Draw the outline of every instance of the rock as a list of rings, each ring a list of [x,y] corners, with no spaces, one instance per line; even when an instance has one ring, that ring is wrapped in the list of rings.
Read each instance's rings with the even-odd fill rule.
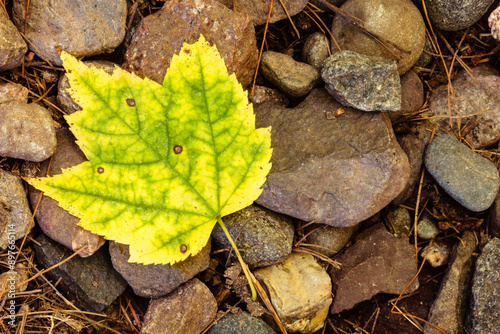
[[[16,288],[17,285],[28,280],[29,276],[28,270],[23,263],[15,263],[15,270],[10,270],[1,274],[0,275],[0,291],[4,291],[4,295],[8,295],[12,293],[18,293],[26,291],[27,287],[28,287],[28,283],[23,284]]]
[[[488,25],[489,25],[492,37],[498,41],[500,40],[500,6],[491,12],[488,18]]]
[[[277,313],[285,329],[289,332],[311,333],[323,328],[332,300],[331,293],[331,282],[329,276],[310,254],[293,253],[285,261],[279,264],[259,269],[254,272],[255,277],[262,282],[269,292],[269,297],[273,306]]]
[[[335,259],[342,264],[340,269],[332,268],[330,272],[334,286],[335,297],[330,311],[335,314],[353,307],[359,302],[370,299],[378,293],[400,294],[415,276],[417,272],[417,267],[414,257],[414,248],[408,241],[391,235],[382,224],[377,224],[362,232],[354,239],[358,240],[341,255]],[[417,278],[404,293],[410,293],[416,290],[419,286]]]
[[[28,48],[24,40],[17,30],[13,23],[10,20],[5,10],[0,10],[0,35],[3,37],[0,40],[0,71],[3,71],[11,69],[21,65],[25,54],[27,52]]]
[[[410,231],[412,227],[412,222],[410,214],[406,208],[400,207],[396,207],[388,210],[384,217],[384,221],[389,230],[394,235],[398,237],[406,237],[406,238],[410,235]]]
[[[407,52],[401,52],[390,46],[391,51],[397,56],[402,57],[397,61],[398,71],[401,76],[414,65],[422,52],[425,42],[425,24],[419,11],[410,0],[375,0],[371,1],[359,0],[348,0],[340,7],[345,11],[362,20],[365,28],[394,43]],[[393,55],[376,41],[349,23],[338,15],[334,16],[331,30],[334,37],[342,50],[348,50],[367,55],[395,59]],[[331,44],[332,54],[338,51],[332,42]]]
[[[434,57],[430,54],[433,53],[433,48],[431,43],[430,40],[427,35],[426,35],[424,47],[422,52],[419,58],[415,64],[413,65],[416,67],[424,67],[424,68],[430,64],[434,58],[432,58]]]
[[[104,2],[90,2],[83,0],[59,0],[55,5],[49,0],[23,0],[14,2],[13,9],[13,19],[18,29],[23,32],[26,26],[25,36],[31,43],[29,48],[41,58],[49,61],[54,65],[61,66],[62,62],[56,50],[63,50],[77,57],[88,56],[110,52],[120,44],[125,36],[127,5],[125,0],[112,0]],[[29,9],[26,15],[26,9],[29,4]]]
[[[469,148],[454,137],[446,134],[443,134],[435,138],[428,146],[425,153],[425,166],[429,172],[440,186],[454,199],[467,209],[477,212],[485,210],[489,208],[493,202],[497,194],[500,184],[499,174],[495,166],[492,162],[476,153]]]
[[[440,289],[429,313],[428,321],[437,326],[449,334],[456,334],[463,333],[463,322],[469,286],[470,286],[470,276],[473,263],[473,253],[476,247],[476,240],[473,233],[469,231],[465,231],[460,240],[454,248],[448,268],[442,281]],[[439,334],[442,332],[425,323],[424,334]]]
[[[161,265],[147,265],[127,262],[130,256],[128,245],[119,244],[115,242],[110,242],[109,251],[111,258],[114,267],[129,284],[133,289],[135,294],[142,297],[153,298],[164,296],[192,278],[199,273],[208,268],[210,259],[210,241],[197,255],[189,257],[185,260],[171,265],[167,264]]]
[[[80,219],[72,215],[62,208],[58,206],[57,201],[47,196],[40,197],[41,192],[30,185],[29,197],[33,211],[38,206],[35,216],[38,224],[44,233],[53,240],[75,251],[87,245],[86,249],[78,254],[82,257],[88,257],[95,253],[105,242],[103,237],[84,229],[78,225]],[[52,161],[46,160],[41,164],[36,176],[40,177],[51,176],[62,173],[62,169],[75,166],[87,160],[83,153],[76,144],[73,134],[66,127],[62,127],[56,130],[57,142],[57,147],[52,157]],[[47,171],[50,164],[50,169],[47,173]]]
[[[450,254],[452,250],[449,244],[441,240],[435,240],[428,244],[421,252],[421,256],[433,267],[438,267],[447,264],[450,257]]]
[[[215,318],[217,311],[217,303],[215,298],[205,284],[195,278],[180,286],[180,287],[165,297],[155,299],[151,299],[147,311],[145,315],[141,334],[172,334],[201,333]]]
[[[263,187],[263,192],[256,202],[272,210],[304,220],[340,227],[348,227],[353,226],[377,213],[401,192],[408,179],[409,169],[408,159],[397,143],[387,116],[381,113],[367,113],[341,106],[324,89],[312,90],[306,99],[296,107],[288,110],[278,105],[265,103],[255,107],[256,119],[256,127],[265,127],[272,126],[272,143],[273,149],[272,168]],[[334,116],[339,109],[346,111],[339,117]]]
[[[28,96],[29,92],[28,89],[21,85],[16,83],[5,83],[0,85],[0,104],[6,102],[13,100],[17,100],[26,103],[28,102]]]
[[[310,248],[315,251],[328,257],[331,257],[338,253],[351,239],[353,235],[357,230],[358,226],[347,227],[345,228],[334,227],[326,225],[314,224],[305,230],[305,234],[308,235],[306,239],[306,243],[311,245]]]
[[[441,231],[437,226],[433,219],[428,216],[429,215],[424,215],[417,225],[417,231],[418,237],[419,237],[426,240],[434,239]]]
[[[0,169],[0,249],[5,250],[9,245],[9,240],[12,240],[12,235],[17,240],[21,239],[30,231],[34,224],[22,180],[19,176],[12,174]],[[14,249],[10,249],[12,252]]]
[[[48,110],[34,103],[27,104],[18,100],[13,100],[0,104],[0,112],[2,116],[0,119],[0,155],[3,156],[38,162],[49,158],[53,153],[56,147],[56,140],[55,131],[52,118]]]
[[[252,205],[232,214],[224,217],[224,223],[237,246],[246,264],[252,267],[262,267],[279,263],[286,259],[290,254],[292,249],[294,233],[294,227],[292,221],[287,217],[275,213],[266,209]],[[232,248],[221,227],[217,223],[213,230],[212,235],[217,244],[224,248]]]
[[[416,112],[420,109],[424,102],[424,89],[422,81],[418,75],[414,71],[410,70],[400,77],[402,97],[401,95],[401,112],[410,114]],[[388,114],[391,116],[391,113]]]
[[[236,314],[232,313],[228,313],[218,321],[214,326],[210,328],[207,334],[277,334],[274,330],[262,320],[258,318],[253,317],[245,311]]]
[[[93,312],[100,312],[114,301],[117,297],[123,293],[127,285],[125,281],[113,268],[109,256],[104,249],[101,249],[90,257],[84,258],[76,256],[45,274],[55,282],[60,282],[57,286],[59,291],[64,292],[74,300],[76,307]],[[60,262],[70,254],[66,248],[53,241],[43,234],[36,239],[37,242],[34,246],[38,262],[43,268],[49,268]]]
[[[500,191],[497,195],[495,200],[493,204],[490,209],[489,229],[492,236],[499,238],[500,238]]]
[[[316,68],[321,69],[322,66],[325,59],[329,57],[330,53],[328,40],[324,34],[320,32],[315,32],[308,37],[303,47],[302,54],[302,59],[308,64]]]
[[[268,101],[276,103],[286,107],[290,104],[288,100],[283,94],[281,94],[278,90],[262,86],[256,85],[254,87],[253,93],[249,94],[249,101],[255,104],[259,104]]]
[[[387,58],[368,56],[350,51],[342,51],[333,54],[325,60],[321,73],[322,78],[326,84],[326,88],[331,95],[339,102],[344,105],[366,111],[395,111],[401,109],[401,88],[400,79],[397,71],[396,62]]]
[[[453,81],[454,103],[456,107],[451,109],[451,116],[456,117],[452,121],[452,128],[450,125],[450,113],[448,105],[448,85],[444,84],[436,88],[430,98],[429,103],[429,111],[426,115],[432,117],[439,128],[447,132],[456,132],[458,125],[461,129],[461,135],[473,148],[478,149],[490,146],[500,139],[500,97],[497,93],[500,88],[500,76],[492,75],[488,73],[488,69],[483,67],[474,69],[472,77],[464,71],[459,73]]]
[[[469,313],[468,314],[468,333],[475,334],[487,333],[491,334],[500,333],[500,327],[496,325],[498,321],[498,311],[500,308],[500,300],[498,297],[500,294],[500,239],[493,237],[482,250],[476,262],[475,269],[472,280],[472,290]]]
[[[468,28],[480,19],[495,0],[425,0],[426,9],[430,20],[434,27],[448,31],[456,31]]]
[[[267,51],[262,54],[260,69],[262,75],[279,88],[284,93],[292,97],[302,97],[308,94],[318,82],[319,78],[319,71],[311,65],[295,61],[293,58],[285,54],[272,51]]]
[[[266,23],[270,6],[271,0],[239,0],[235,2],[231,0],[218,0],[229,8],[235,11],[249,16],[255,26],[262,25]],[[273,6],[269,23],[273,23],[287,18],[287,14],[283,8],[284,5],[287,11],[290,16],[294,16],[302,11],[308,2],[307,0],[283,0],[280,2],[273,2]],[[232,8],[234,3],[236,4],[236,9]]]
[[[125,56],[125,62],[122,67],[143,77],[147,77],[161,84],[174,54],[179,52],[183,43],[196,43],[201,33],[212,44],[216,45],[228,68],[229,73],[234,73],[244,88],[252,82],[257,64],[258,53],[254,28],[249,18],[242,14],[231,11],[215,0],[181,0],[166,2],[160,11],[143,19],[137,28]]]
[[[67,114],[71,114],[82,108],[72,99],[68,90],[70,88],[69,81],[66,75],[63,75],[59,80],[58,85],[58,89],[57,100],[59,104],[65,112]],[[105,71],[109,74],[112,74],[114,69],[117,65],[109,61],[101,60],[97,60],[95,61],[83,61],[88,66],[94,66]]]

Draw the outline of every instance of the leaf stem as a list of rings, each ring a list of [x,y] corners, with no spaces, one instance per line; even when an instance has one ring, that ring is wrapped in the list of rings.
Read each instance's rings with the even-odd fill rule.
[[[250,287],[252,296],[252,300],[255,301],[257,297],[257,294],[251,278],[249,269],[248,267],[242,258],[240,253],[235,243],[227,229],[220,216],[216,218],[218,222],[225,234],[234,250],[241,265]]]

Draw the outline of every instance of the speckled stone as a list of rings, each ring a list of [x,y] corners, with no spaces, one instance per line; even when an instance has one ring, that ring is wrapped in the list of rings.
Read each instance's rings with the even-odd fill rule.
[[[277,334],[274,330],[261,319],[253,317],[248,313],[243,311],[239,313],[228,313],[218,321],[214,326],[210,328],[207,334]]]
[[[428,216],[424,215],[417,225],[417,233],[420,238],[428,240],[435,238],[441,231],[436,225],[436,223]]]
[[[329,226],[327,225],[313,224],[304,231],[307,236],[306,243],[311,245],[310,248],[315,251],[328,257],[331,257],[339,252],[351,239],[354,233],[358,230],[358,226],[343,228]]]
[[[389,230],[394,235],[398,237],[408,237],[412,226],[412,222],[409,211],[405,208],[401,207],[394,207],[396,208],[389,209],[384,216],[384,220],[385,224]]]
[[[455,31],[464,29],[472,25],[476,22],[483,16],[494,0],[425,0],[426,9],[433,26],[440,29],[448,31]]]
[[[302,52],[302,57],[305,62],[319,69],[321,68],[324,61],[330,54],[329,49],[329,45],[328,40],[324,34],[320,32],[315,32],[308,37],[304,45]]]
[[[262,25],[266,23],[270,6],[271,0],[239,0],[235,2],[232,0],[218,0],[229,8],[235,11],[249,16],[255,26]],[[308,2],[307,0],[282,0],[280,1],[274,1],[270,18],[268,23],[273,23],[287,18],[287,14],[293,16],[302,11]],[[287,13],[283,8],[284,5],[286,7]],[[236,9],[232,6],[236,3]]]
[[[14,25],[10,20],[6,12],[2,9],[0,12],[0,36],[3,36],[0,40],[0,71],[3,71],[17,67],[22,63],[24,56],[28,49],[26,43]]]
[[[423,248],[421,252],[421,256],[432,266],[437,267],[447,264],[449,260],[452,249],[451,245],[445,241],[441,240],[434,240],[433,242],[428,244],[427,246]]]

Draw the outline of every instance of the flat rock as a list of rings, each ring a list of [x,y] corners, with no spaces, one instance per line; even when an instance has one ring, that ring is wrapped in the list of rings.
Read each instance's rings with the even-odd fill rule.
[[[260,280],[269,292],[269,297],[273,306],[285,329],[289,332],[312,333],[322,328],[326,319],[332,301],[331,292],[332,285],[329,276],[310,254],[293,253],[286,260],[279,264],[259,269],[254,272],[256,278]]]
[[[22,64],[24,56],[28,49],[28,48],[24,40],[8,16],[3,8],[0,12],[0,36],[3,36],[0,40],[0,71],[3,71],[14,68]]]
[[[56,50],[64,50],[77,57],[94,55],[113,51],[122,41],[125,35],[127,8],[126,0],[113,0],[102,2],[91,2],[83,0],[60,0],[54,5],[51,0],[22,0],[14,2],[13,9],[13,19],[18,29],[23,32],[26,26],[26,38],[31,41],[30,49],[41,58],[49,61],[54,65],[61,66],[62,62]],[[28,3],[30,7],[26,16],[26,10]]]
[[[239,313],[228,313],[223,317],[212,327],[210,329],[206,334],[277,334],[274,330],[261,319],[252,316],[248,313],[243,311]]]
[[[151,299],[147,311],[145,315],[141,334],[174,334],[201,333],[215,318],[217,311],[217,303],[215,298],[205,284],[195,278],[180,286],[180,287],[165,297],[155,299]]]
[[[319,77],[319,70],[308,64],[296,61],[291,57],[282,53],[271,51],[267,51],[262,54],[260,70],[263,76],[276,86],[285,94],[294,97],[301,97],[307,95],[314,87],[318,83]]]
[[[454,248],[448,268],[442,281],[440,289],[436,298],[431,308],[427,321],[437,326],[443,330],[448,334],[458,334],[463,333],[463,324],[470,282],[473,263],[473,253],[476,248],[476,240],[474,234],[469,231],[465,231],[460,240]],[[443,333],[425,323],[424,334],[436,334]]]
[[[294,233],[294,229],[293,222],[288,217],[278,214],[266,209],[251,205],[235,213],[224,217],[224,223],[229,232],[236,244],[246,264],[252,267],[262,267],[279,263],[286,259],[290,254],[292,249]],[[216,243],[224,248],[232,248],[227,238],[219,224],[216,224],[212,232],[212,236]]]
[[[334,54],[326,59],[321,70],[321,77],[325,81],[327,90],[339,102],[344,105],[366,111],[396,111],[401,109],[401,85],[395,61],[386,58],[369,56],[346,50]]]
[[[16,240],[22,239],[25,235],[34,225],[34,221],[32,221],[32,215],[26,195],[26,194],[21,177],[10,173],[0,169],[0,249],[6,249],[13,234]]]
[[[434,27],[448,31],[456,31],[468,28],[476,22],[483,16],[494,1],[495,0],[425,0],[426,9],[430,20]]]
[[[186,260],[171,265],[167,264],[163,265],[147,265],[127,262],[130,256],[128,245],[119,244],[115,242],[110,242],[109,251],[111,258],[114,267],[129,284],[133,289],[135,294],[142,297],[153,298],[164,296],[174,290],[182,284],[189,280],[199,273],[208,268],[210,259],[210,241],[197,255],[188,257]]]
[[[362,232],[355,238],[356,242],[342,254],[335,259],[342,264],[341,269],[333,268],[330,273],[334,287],[335,297],[330,311],[335,314],[352,308],[359,302],[371,299],[374,295],[381,293],[400,294],[410,282],[417,272],[417,265],[415,261],[415,252],[413,246],[406,240],[391,235],[382,224],[377,224]],[[410,293],[416,290],[419,286],[417,278],[405,292]]]
[[[489,160],[476,153],[453,136],[445,134],[436,137],[428,146],[425,152],[425,166],[429,172],[440,186],[454,199],[467,209],[477,212],[488,209],[492,204],[498,192],[500,181],[499,173],[495,165]]]
[[[114,270],[108,253],[102,248],[92,256],[86,258],[74,257],[45,274],[55,282],[60,282],[57,286],[59,291],[66,293],[74,302],[77,307],[93,312],[100,312],[112,303],[116,298],[122,294],[127,285],[124,279]],[[36,239],[37,243],[34,246],[38,263],[44,268],[48,268],[53,266],[69,256],[72,252],[68,251],[64,246],[60,245],[43,234]]]
[[[355,226],[343,228],[319,224],[313,224],[303,232],[307,235],[305,242],[310,245],[309,248],[328,257],[331,257],[338,253],[351,239],[353,235],[357,230],[359,226]]]
[[[78,254],[82,257],[87,257],[95,253],[105,242],[104,238],[87,230],[84,229],[78,225],[80,219],[72,215],[58,205],[54,199],[44,195],[40,200],[41,192],[30,185],[29,190],[29,195],[31,206],[33,210],[38,206],[35,216],[38,224],[44,233],[53,240],[75,251],[85,246],[87,248]],[[57,146],[51,161],[47,160],[41,163],[36,175],[38,177],[51,176],[62,173],[62,169],[75,166],[87,160],[85,156],[76,143],[73,134],[66,127],[62,127],[56,130]],[[50,171],[47,170],[50,164]]]
[[[238,0],[236,3],[231,0],[218,0],[229,8],[235,11],[249,16],[255,26],[262,25],[266,23],[271,2],[271,0]],[[287,14],[282,6],[285,6],[287,11],[290,16],[294,16],[302,11],[308,2],[307,0],[281,0],[283,1],[273,2],[272,10],[269,23],[273,23],[287,18]],[[233,4],[236,4],[236,10],[233,5]]]
[[[362,20],[365,28],[394,43],[407,52],[399,52],[394,47],[390,49],[401,58],[396,60],[399,74],[403,74],[411,68],[419,58],[425,43],[425,26],[424,21],[417,7],[409,0],[374,0],[370,1],[360,0],[348,0],[340,7],[345,11]],[[383,57],[391,59],[395,59],[393,55],[376,41],[357,28],[352,25],[338,15],[334,16],[331,29],[333,36],[342,50],[348,50],[372,56]],[[332,41],[331,48],[333,53],[339,51]]]
[[[0,156],[4,156],[38,162],[42,161],[50,157],[53,153],[56,147],[56,136],[52,118],[48,110],[34,103],[27,104],[18,100],[13,100],[0,104],[0,113],[2,113],[0,120]]]
[[[248,16],[233,12],[215,0],[181,0],[166,2],[160,11],[143,19],[137,28],[125,56],[125,62],[122,67],[143,77],[147,77],[161,84],[174,54],[179,52],[184,42],[189,43],[197,42],[201,33],[212,44],[216,45],[227,66],[229,73],[234,73],[244,88],[252,82],[257,64],[258,54],[254,27]]]
[[[329,57],[330,54],[329,49],[329,43],[327,38],[324,33],[319,32],[315,32],[308,37],[304,45],[302,52],[302,57],[305,62],[316,68],[321,69],[322,66],[325,59]]]
[[[476,262],[475,269],[472,280],[472,288],[470,308],[468,314],[467,326],[469,330],[468,333],[475,334],[483,334],[481,333],[495,334],[500,333],[500,327],[496,325],[498,323],[500,306],[500,300],[498,297],[500,294],[500,239],[493,237],[482,250]]]
[[[342,106],[337,102],[323,89],[314,90],[303,102],[293,109],[289,109],[269,103],[264,103],[255,107],[257,128],[272,126],[272,168],[263,187],[263,192],[256,202],[272,210],[304,220],[340,227],[353,226],[375,214],[392,201],[403,189],[408,179],[409,171],[408,159],[396,141],[389,119],[382,113],[366,113]],[[346,111],[340,116],[335,118],[335,113],[340,109]]]

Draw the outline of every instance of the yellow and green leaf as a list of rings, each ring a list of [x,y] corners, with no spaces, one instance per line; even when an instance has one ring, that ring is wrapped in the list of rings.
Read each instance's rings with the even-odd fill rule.
[[[62,174],[46,178],[29,179],[28,182],[59,202],[60,206],[79,218],[82,227],[111,240],[130,245],[131,262],[164,264],[177,262],[199,252],[207,242],[213,227],[219,218],[248,206],[260,195],[262,186],[271,167],[270,128],[255,130],[255,115],[246,95],[233,73],[229,76],[223,60],[216,49],[201,36],[199,41],[191,45],[185,44],[179,54],[174,56],[162,85],[148,79],[142,79],[117,67],[111,75],[94,67],[88,67],[65,52],[61,56],[71,85],[70,94],[83,110],[65,117],[88,161],[77,166],[64,170]]]

